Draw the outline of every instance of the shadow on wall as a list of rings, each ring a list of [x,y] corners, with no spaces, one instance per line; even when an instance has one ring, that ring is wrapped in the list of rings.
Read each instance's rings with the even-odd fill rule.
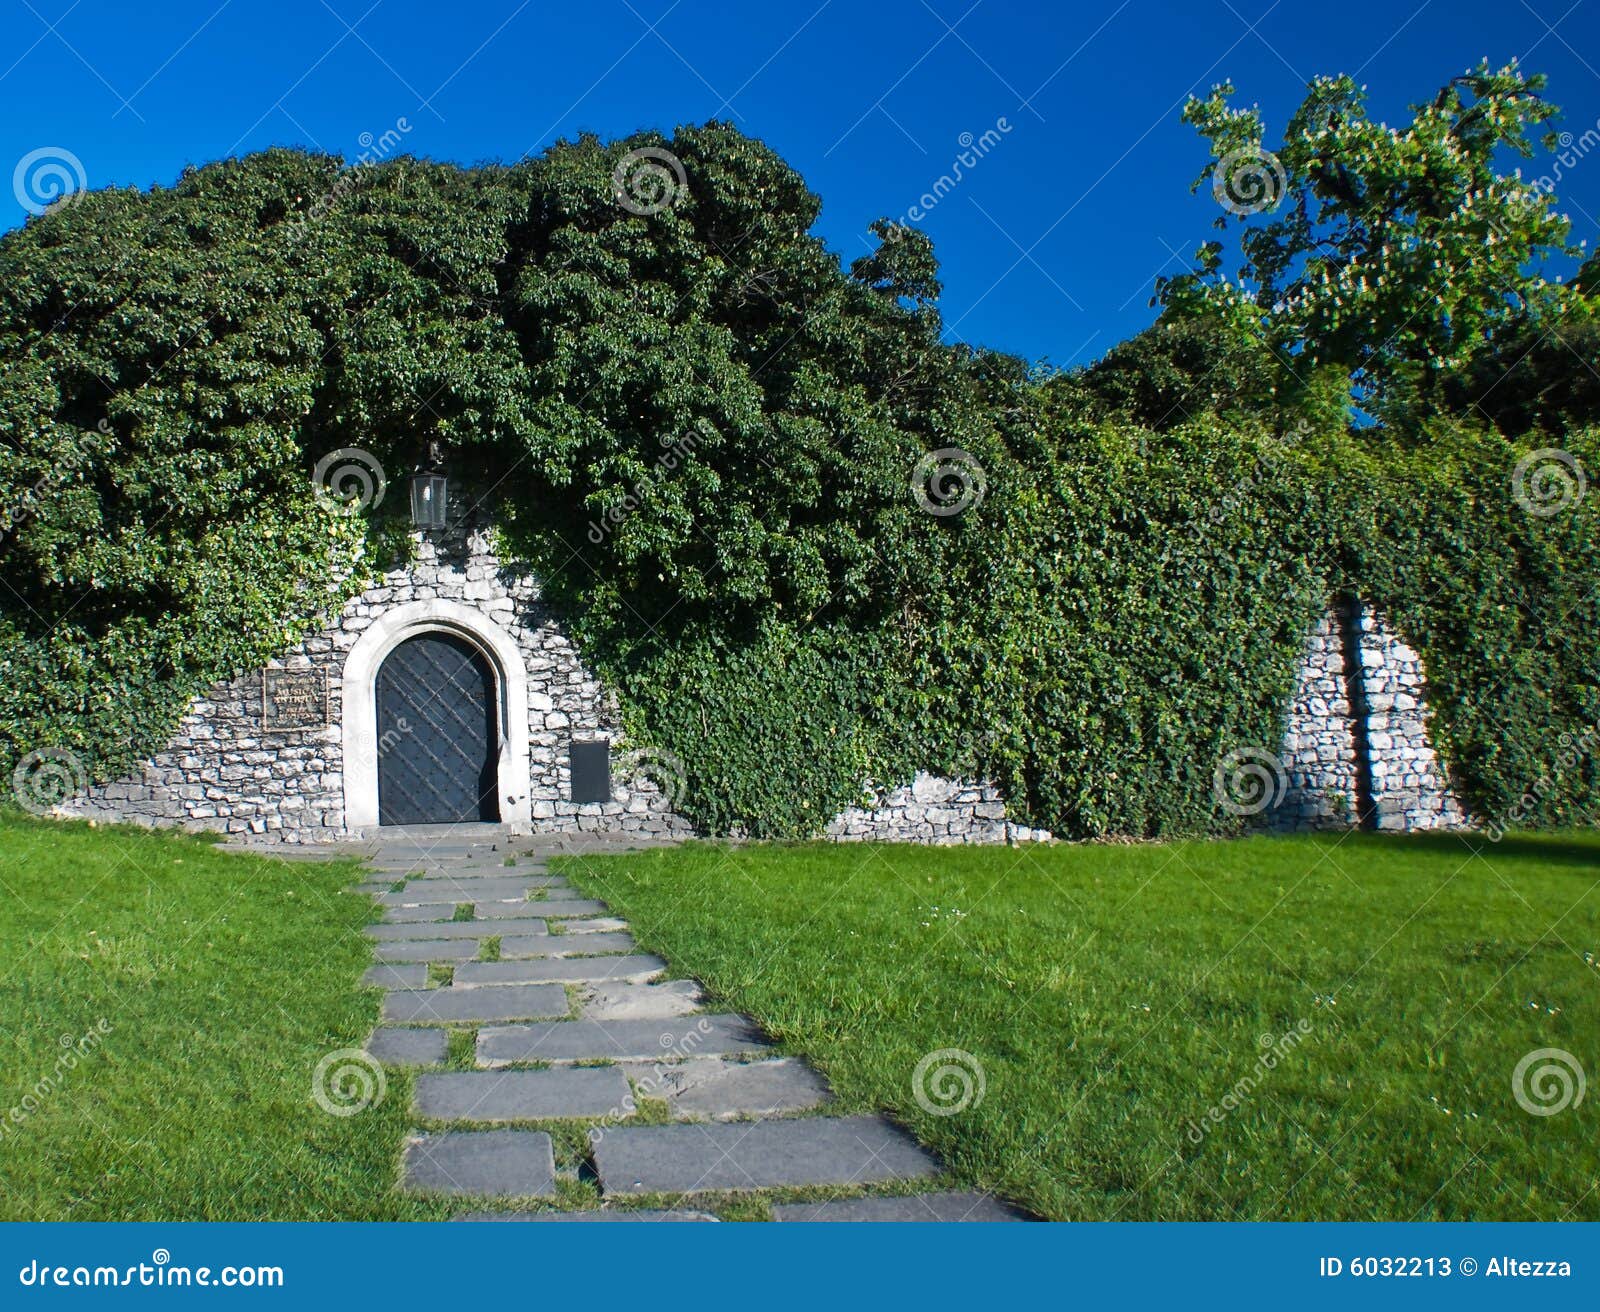
[[[1309,637],[1289,709],[1281,760],[1285,783],[1281,798],[1268,814],[1269,828],[1281,832],[1360,827],[1392,832],[1465,828],[1468,820],[1429,741],[1425,673],[1420,655],[1406,644],[1371,605],[1355,598],[1342,598],[1325,612]]]

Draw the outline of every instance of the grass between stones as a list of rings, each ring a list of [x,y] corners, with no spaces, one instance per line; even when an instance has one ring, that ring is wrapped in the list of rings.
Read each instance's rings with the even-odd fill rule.
[[[699,844],[628,855],[562,858],[559,871],[629,920],[642,950],[660,953],[821,1067],[838,1093],[834,1113],[882,1108],[942,1156],[959,1184],[991,1190],[1044,1216],[1074,1219],[1600,1219],[1600,1097],[1542,1117],[1525,1112],[1512,1091],[1515,1068],[1532,1051],[1558,1048],[1600,1078],[1600,834],[1575,832],[1505,838],[1353,835],[1011,849]],[[764,1213],[764,1201],[733,1202],[732,1214]]]
[[[373,917],[371,898],[343,891],[366,874],[352,863],[286,862],[220,852],[204,841],[177,834],[40,822],[0,813],[0,1165],[0,1215],[9,1220],[437,1219],[451,1214],[450,1203],[407,1198],[394,1189],[400,1145],[409,1123],[410,1076],[390,1070],[383,1097],[354,1116],[329,1115],[312,1093],[318,1064],[331,1053],[361,1047],[377,1015],[381,992],[358,985],[372,951],[359,929]]]

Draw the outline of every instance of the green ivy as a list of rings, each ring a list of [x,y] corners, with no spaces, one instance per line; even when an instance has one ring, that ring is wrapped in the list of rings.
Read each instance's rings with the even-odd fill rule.
[[[463,485],[492,500],[507,551],[535,572],[597,672],[620,693],[631,739],[683,762],[682,811],[709,832],[812,834],[872,783],[903,784],[916,769],[996,778],[1029,822],[1072,836],[1204,832],[1226,827],[1210,787],[1217,760],[1238,744],[1276,744],[1304,634],[1330,595],[1355,589],[1381,603],[1428,658],[1443,739],[1474,805],[1505,814],[1550,760],[1552,738],[1594,722],[1594,499],[1555,519],[1521,515],[1507,497],[1511,468],[1532,443],[1445,425],[1412,442],[1376,442],[1278,414],[1258,361],[1237,350],[1196,407],[1183,377],[1216,357],[1186,330],[1132,345],[1096,376],[1039,376],[1017,361],[942,341],[936,263],[925,237],[879,223],[879,249],[847,270],[811,231],[821,203],[774,153],[724,124],[607,144],[583,137],[516,168],[463,169],[405,158],[353,169],[326,157],[276,150],[191,171],[169,190],[95,192],[0,239],[0,661],[0,765],[46,745],[71,747],[97,779],[113,778],[165,743],[188,699],[214,680],[254,667],[313,629],[404,548],[399,490],[361,514],[313,490],[316,463],[341,447],[369,451],[397,483],[430,438],[444,442]],[[684,192],[655,215],[617,204],[616,171],[637,147],[666,147],[684,167]],[[920,461],[953,448],[973,503],[961,514],[930,514],[915,494]],[[1587,764],[1567,776],[1533,820],[1572,818],[1594,804],[1596,782]]]

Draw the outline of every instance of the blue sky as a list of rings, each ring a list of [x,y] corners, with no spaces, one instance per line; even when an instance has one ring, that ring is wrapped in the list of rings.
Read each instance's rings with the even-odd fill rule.
[[[824,200],[820,232],[847,261],[865,250],[864,226],[877,215],[901,216],[950,166],[963,144],[1005,119],[1011,130],[923,220],[944,262],[946,322],[960,338],[1063,364],[1087,361],[1149,322],[1151,285],[1210,235],[1215,203],[1187,191],[1207,154],[1177,115],[1186,95],[1229,77],[1268,114],[1269,140],[1314,73],[1351,72],[1369,85],[1378,114],[1392,117],[1483,56],[1544,71],[1575,135],[1600,122],[1600,0],[1508,0],[1502,4],[1424,0],[1311,6],[1289,0],[1096,0],[1074,5],[996,0],[773,0],[760,4],[695,0],[492,0],[441,5],[398,0],[168,0],[137,6],[94,0],[0,0],[0,164],[9,167],[43,147],[71,151],[91,185],[171,183],[185,165],[275,145],[308,145],[349,156],[405,119],[407,150],[457,162],[517,159],[585,129],[607,137],[721,116],[773,145]],[[1560,193],[1581,237],[1600,235],[1600,149],[1573,167]],[[21,223],[24,209],[0,187],[0,227]]]

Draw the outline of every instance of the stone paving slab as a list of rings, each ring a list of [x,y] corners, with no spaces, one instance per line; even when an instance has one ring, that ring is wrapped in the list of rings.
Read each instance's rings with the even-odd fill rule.
[[[620,980],[643,981],[661,973],[668,964],[659,957],[641,954],[623,956],[571,957],[468,963],[457,968],[454,978],[455,986],[464,987],[542,982],[574,982]]]
[[[408,881],[402,892],[385,894],[379,901],[384,905],[393,907],[501,900],[525,901],[528,890],[536,886],[528,879],[503,879],[497,877],[475,880],[436,879]]]
[[[363,928],[367,936],[382,941],[423,938],[438,939],[461,938],[481,938],[504,934],[514,934],[520,936],[541,935],[547,932],[545,921],[538,916],[514,922],[505,922],[504,926],[483,921],[461,922],[430,922],[426,925],[412,926],[401,924],[373,924]]]
[[[656,1192],[743,1191],[763,1188],[861,1184],[889,1180],[930,1178],[939,1172],[938,1164],[910,1136],[879,1116],[837,1118],[815,1117],[734,1124],[687,1124],[614,1127],[595,1143],[594,1158],[604,1194],[613,1196]]]
[[[450,1132],[415,1140],[406,1146],[404,1162],[404,1184],[410,1190],[464,1196],[503,1197],[546,1196],[556,1191],[552,1142],[545,1132],[516,1130],[492,1130],[477,1132]]]
[[[368,880],[354,886],[356,892],[375,894],[385,894],[391,891],[397,881],[393,880]]]
[[[647,1068],[630,1063],[627,1070],[639,1086],[642,1095],[666,1101],[675,1120],[719,1120],[742,1116],[769,1116],[812,1109],[832,1099],[826,1080],[799,1058],[787,1058],[742,1062],[713,1058],[696,1058],[674,1063],[660,1063]]]
[[[501,1022],[566,1016],[570,1009],[565,990],[559,984],[531,984],[488,989],[456,990],[452,988],[390,992],[383,1001],[384,1020],[423,1023],[470,1022]]]
[[[368,986],[386,988],[426,988],[428,972],[425,963],[393,965],[373,965],[363,974],[361,984]]]
[[[474,902],[475,917],[480,920],[522,919],[532,916],[547,917],[545,909],[549,904],[544,901],[514,900],[480,900]]]
[[[448,1037],[443,1029],[380,1027],[374,1030],[365,1047],[371,1056],[383,1063],[393,1065],[430,1065],[442,1062],[447,1055]]]
[[[386,906],[384,910],[384,923],[393,924],[433,924],[452,921],[454,914],[454,904],[434,904],[419,906],[391,905]]]
[[[828,1200],[814,1203],[781,1204],[772,1206],[773,1220],[780,1222],[1024,1222],[1026,1218],[992,1197],[976,1193],[946,1192],[897,1197],[873,1197]]]
[[[688,1210],[636,1209],[592,1209],[581,1211],[525,1213],[469,1213],[451,1217],[453,1222],[700,1222],[717,1222],[718,1218],[707,1212]]]
[[[374,950],[375,959],[381,963],[406,962],[463,962],[477,959],[480,944],[475,940],[449,939],[426,939],[420,940],[376,943]]]
[[[577,1118],[594,1119],[623,1116],[631,1110],[631,1089],[621,1068],[613,1067],[568,1067],[539,1070],[451,1072],[419,1075],[415,1084],[415,1107],[418,1115],[432,1119],[483,1122]]]
[[[630,927],[626,921],[620,918],[609,916],[596,916],[596,917],[573,920],[564,923],[564,932],[568,935],[596,934],[628,931]]]
[[[532,904],[539,908],[539,914],[554,920],[558,918],[589,916],[601,916],[612,909],[603,902],[600,902],[591,897],[570,897],[556,898],[552,897]]]
[[[688,1015],[700,1009],[704,1002],[704,996],[697,982],[692,980],[673,980],[660,983],[611,982],[583,986],[579,1010],[580,1018],[608,1021],[626,1019],[667,1019]]]
[[[477,1056],[478,1064],[490,1066],[526,1061],[560,1062],[605,1059],[658,1060],[675,1056],[768,1052],[771,1046],[749,1019],[735,1014],[714,1014],[666,1021],[632,1020],[609,1022],[570,1020],[527,1025],[484,1028],[478,1033]]]
[[[631,935],[618,932],[584,935],[575,934],[523,936],[520,932],[501,937],[501,959],[566,956],[631,951],[637,946]]]

